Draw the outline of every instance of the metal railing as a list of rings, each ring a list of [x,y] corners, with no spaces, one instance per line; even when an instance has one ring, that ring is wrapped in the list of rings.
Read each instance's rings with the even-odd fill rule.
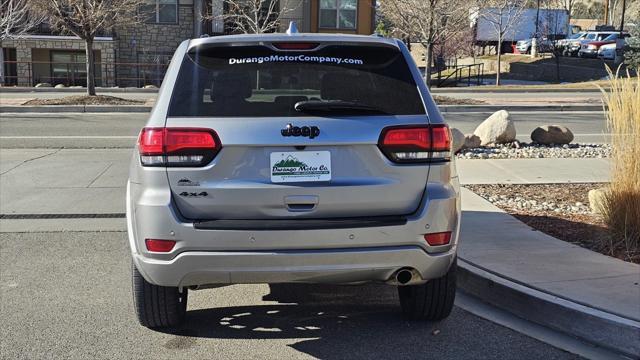
[[[465,65],[456,65],[450,66],[449,65],[439,70],[438,69],[436,87],[442,87],[446,86],[448,82],[454,86],[466,83],[466,86],[471,86],[473,82],[476,85],[481,85],[484,74],[484,63],[480,63]]]
[[[81,85],[86,85],[86,63],[82,62],[4,61],[2,65],[4,69],[2,85],[34,86],[38,83],[48,83],[52,85],[62,84],[66,86]],[[146,85],[160,86],[168,67],[169,63],[106,63],[96,62],[94,70],[96,86],[142,87]]]

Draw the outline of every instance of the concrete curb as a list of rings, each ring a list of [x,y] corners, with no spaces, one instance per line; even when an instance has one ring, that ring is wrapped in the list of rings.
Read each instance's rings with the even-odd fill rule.
[[[68,93],[86,93],[86,88],[58,88],[50,87],[48,88],[44,87],[40,88],[28,87],[0,87],[0,93],[49,93],[53,92]],[[159,89],[129,88],[100,88],[99,86],[96,90],[97,94],[104,93],[157,93]]]
[[[114,106],[92,105],[50,105],[36,106],[6,105],[4,106],[0,106],[0,113],[102,113],[106,112],[127,113],[147,113],[151,111],[152,107],[143,105],[124,105]]]
[[[498,89],[496,88],[488,89],[481,86],[464,87],[450,88],[433,88],[429,91],[436,94],[441,93],[601,93],[601,90],[595,87],[591,88],[553,88],[549,89],[541,88],[532,88],[528,89],[518,88],[511,88],[507,85]]]
[[[143,113],[150,112],[153,107],[142,105],[125,105],[115,106],[93,105],[53,105],[33,106],[11,105],[4,105],[0,107],[0,113],[60,113],[64,112],[91,113],[115,112],[120,113]],[[581,111],[603,111],[602,105],[567,104],[568,105],[462,105],[442,105],[438,107],[442,113],[465,112],[495,112],[503,109],[513,112],[558,112]]]
[[[490,89],[483,88],[482,86],[472,87],[456,87],[434,88],[430,90],[433,93],[510,93],[600,93],[600,90],[596,88],[550,88],[552,89],[538,88],[524,89],[520,87],[518,88],[511,88],[507,85],[499,89],[494,88]],[[42,92],[59,92],[72,93],[85,92],[86,88],[52,88],[16,87],[0,87],[0,93],[4,92],[8,93],[31,92],[35,93]],[[132,88],[96,88],[97,93],[103,93],[107,92],[116,93],[157,93],[159,89]]]
[[[581,111],[603,111],[603,106],[600,104],[558,104],[556,105],[440,105],[439,108],[442,113],[461,112],[495,112],[503,109],[512,112],[558,112]]]
[[[464,292],[492,305],[507,311],[521,318],[581,339],[595,345],[632,358],[640,358],[640,322],[632,320],[572,301],[531,287],[525,284],[508,279],[463,259],[459,257],[458,288]]]

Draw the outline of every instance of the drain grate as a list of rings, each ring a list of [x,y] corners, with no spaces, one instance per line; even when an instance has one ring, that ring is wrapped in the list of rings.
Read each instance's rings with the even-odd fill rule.
[[[102,214],[0,214],[0,219],[93,219],[120,218],[124,218],[126,217],[125,213],[106,213]]]

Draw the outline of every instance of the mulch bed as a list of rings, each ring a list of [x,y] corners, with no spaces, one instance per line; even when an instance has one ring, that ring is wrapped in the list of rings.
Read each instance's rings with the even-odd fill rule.
[[[533,228],[561,240],[569,242],[599,253],[635,263],[640,263],[640,256],[629,255],[622,245],[612,249],[611,235],[602,216],[575,207],[576,202],[588,205],[588,194],[589,190],[601,187],[605,184],[589,183],[591,184],[537,184],[533,185],[507,184],[475,185],[465,185],[468,189],[487,199],[492,198],[494,204],[511,215]],[[528,208],[519,208],[516,202],[510,203],[504,199],[520,198],[528,200],[535,200],[538,204],[547,203],[555,203],[564,210],[559,211],[552,209]],[[568,207],[574,207],[574,210],[565,210]]]
[[[83,95],[76,95],[53,99],[32,99],[22,104],[25,105],[140,105],[145,104],[145,101],[120,98],[118,97],[102,95],[91,96]]]

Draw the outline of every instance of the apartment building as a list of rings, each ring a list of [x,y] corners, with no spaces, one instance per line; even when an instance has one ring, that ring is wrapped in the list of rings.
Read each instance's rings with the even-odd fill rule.
[[[115,29],[111,32],[99,34],[94,43],[94,51],[96,62],[96,86],[159,86],[174,50],[182,40],[206,35],[215,36],[232,33],[232,28],[222,20],[207,20],[207,14],[216,19],[227,10],[224,0],[148,0],[140,10],[149,15],[143,23]],[[44,24],[30,34],[20,38],[3,40],[0,44],[4,56],[1,84],[7,86],[33,86],[39,83],[47,83],[52,85],[81,86],[85,84],[86,75],[84,42],[76,37],[57,34]],[[375,0],[289,0],[286,4],[290,9],[280,24],[282,32],[291,20],[296,21],[301,32],[371,34],[375,27]],[[284,6],[284,0],[278,6]]]

